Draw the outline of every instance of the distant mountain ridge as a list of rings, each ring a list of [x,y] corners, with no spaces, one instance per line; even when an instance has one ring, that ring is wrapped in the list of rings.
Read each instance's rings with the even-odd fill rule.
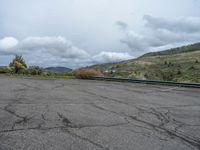
[[[48,67],[44,69],[46,70],[44,71],[48,71],[61,72],[68,72],[72,71],[72,69],[65,67]]]

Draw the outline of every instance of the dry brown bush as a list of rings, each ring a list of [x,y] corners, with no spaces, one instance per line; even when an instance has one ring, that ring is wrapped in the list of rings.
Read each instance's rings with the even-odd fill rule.
[[[74,72],[75,77],[78,79],[89,79],[91,77],[102,77],[103,75],[101,72],[96,70],[97,69],[89,68],[81,68],[77,70]]]

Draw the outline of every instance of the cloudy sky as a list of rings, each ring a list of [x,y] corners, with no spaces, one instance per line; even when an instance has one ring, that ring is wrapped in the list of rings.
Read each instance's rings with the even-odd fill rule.
[[[200,41],[200,0],[0,0],[0,65],[7,65],[12,57],[17,54],[23,55],[29,65],[39,65],[44,67],[49,66],[62,66],[74,68],[100,63],[106,63],[124,60],[131,59],[150,51],[156,51]]]

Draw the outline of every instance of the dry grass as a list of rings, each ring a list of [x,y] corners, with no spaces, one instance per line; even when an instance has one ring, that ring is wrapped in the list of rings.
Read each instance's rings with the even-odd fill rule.
[[[81,68],[77,70],[74,72],[75,77],[78,79],[89,79],[91,77],[102,77],[103,75],[101,72],[96,70],[92,68]]]

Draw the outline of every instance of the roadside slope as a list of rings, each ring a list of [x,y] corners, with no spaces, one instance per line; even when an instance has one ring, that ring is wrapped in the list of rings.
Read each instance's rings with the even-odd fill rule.
[[[106,76],[111,77],[118,77],[138,79],[159,80],[171,81],[186,82],[200,82],[200,43],[196,43],[196,44],[186,46],[172,49],[164,51],[148,53],[136,59],[129,60],[116,63],[97,65],[91,66],[91,68],[94,68],[103,72]]]

